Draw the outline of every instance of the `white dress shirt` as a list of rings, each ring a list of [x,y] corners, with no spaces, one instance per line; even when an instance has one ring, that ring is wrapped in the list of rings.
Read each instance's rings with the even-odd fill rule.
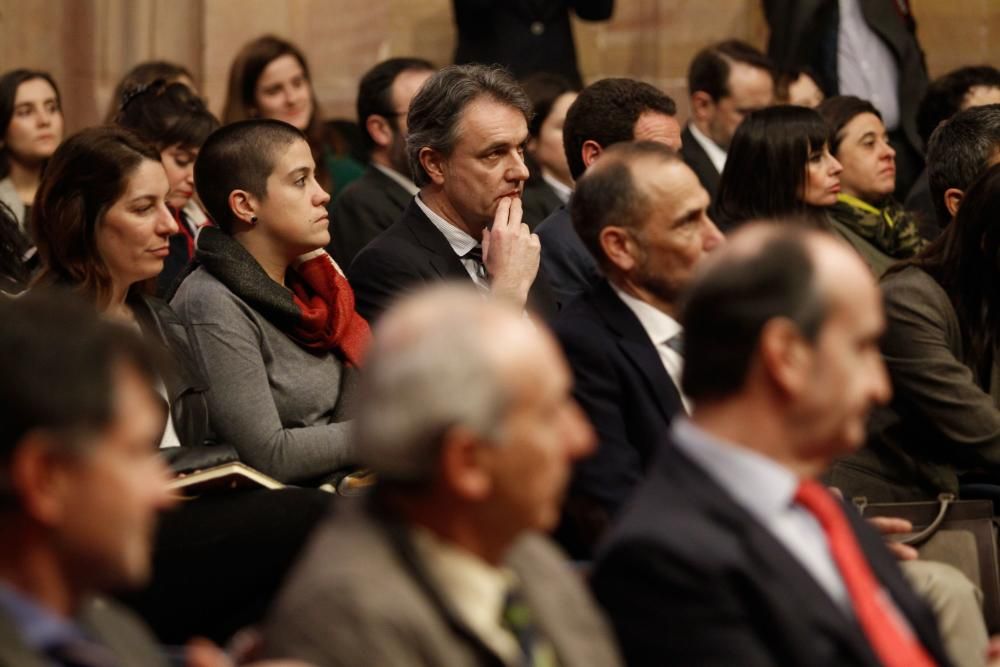
[[[844,582],[830,552],[825,532],[813,514],[793,501],[799,482],[796,475],[775,461],[747,448],[723,441],[701,429],[685,418],[677,418],[672,425],[674,442],[683,453],[693,460],[741,506],[763,525],[812,576],[840,608],[851,614],[853,610]]]
[[[853,95],[870,102],[880,111],[886,128],[891,131],[899,127],[900,113],[898,97],[899,69],[890,47],[869,26],[863,16],[859,0],[839,0],[839,16],[837,62],[839,91],[841,95]]]
[[[568,186],[551,174],[544,166],[541,170],[542,178],[552,189],[560,200],[564,205],[568,203],[573,191],[571,187]]]
[[[372,166],[404,188],[410,195],[417,195],[419,191],[419,187],[410,179],[395,170],[376,163],[372,162]]]
[[[666,371],[676,387],[681,398],[685,410],[689,415],[691,411],[691,403],[681,389],[681,382],[683,367],[683,357],[673,348],[666,343],[683,332],[681,325],[669,315],[651,305],[624,292],[615,285],[611,284],[613,290],[637,318],[653,344]]]
[[[489,291],[489,284],[479,275],[479,263],[475,260],[463,256],[480,243],[470,235],[452,224],[431,209],[423,202],[418,194],[414,200],[434,226],[442,233],[455,253],[459,258],[470,277],[477,287],[485,291]]]
[[[727,152],[723,149],[711,139],[704,134],[696,127],[694,123],[689,123],[688,128],[697,143],[701,146],[720,175],[724,168],[727,158]]]

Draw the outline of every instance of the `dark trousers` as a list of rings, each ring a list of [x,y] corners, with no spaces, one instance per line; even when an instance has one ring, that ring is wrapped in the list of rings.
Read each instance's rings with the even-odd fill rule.
[[[181,644],[193,636],[204,636],[222,644],[238,630],[260,620],[313,528],[325,513],[334,496],[315,489],[288,488],[277,490],[248,490],[217,493],[186,501],[162,517],[154,549],[152,581],[144,590],[124,597],[124,601],[143,616],[164,644]]]

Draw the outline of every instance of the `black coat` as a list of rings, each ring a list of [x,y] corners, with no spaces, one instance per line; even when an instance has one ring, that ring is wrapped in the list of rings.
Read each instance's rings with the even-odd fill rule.
[[[638,319],[603,278],[594,288],[564,308],[552,324],[574,374],[574,396],[594,426],[598,437],[598,447],[594,454],[576,464],[558,539],[571,555],[580,559],[591,558],[594,544],[643,478],[672,418],[684,409],[678,389],[664,367],[657,351]]]
[[[609,19],[613,11],[614,0],[453,0],[454,17],[458,35],[454,61],[459,64],[474,62],[505,65],[518,78],[540,71],[558,74],[578,86],[582,84],[577,65],[575,48],[569,15],[572,10],[580,19],[595,21]]]
[[[808,66],[817,74],[820,86],[828,97],[839,94],[837,63],[837,32],[839,23],[838,2],[834,0],[763,0],[764,12],[771,30],[767,53],[780,69]],[[861,0],[860,5],[864,18],[873,31],[883,39],[895,57],[899,70],[899,86],[900,126],[912,148],[920,154],[924,148],[916,124],[916,112],[928,85],[928,75],[924,56],[916,37],[915,21],[908,8],[909,4],[891,0]]]
[[[361,177],[347,186],[338,196],[333,204],[330,225],[331,241],[327,250],[341,267],[346,269],[360,250],[399,219],[412,197],[405,188],[374,166],[369,166]]]
[[[682,132],[682,144],[681,155],[687,165],[694,171],[702,185],[709,194],[712,207],[716,203],[721,175],[705,151],[695,138],[687,125]]]
[[[347,276],[355,294],[357,312],[372,324],[401,294],[425,284],[445,280],[466,281],[472,285],[472,279],[444,236],[425,215],[414,199],[410,202],[401,219],[371,242],[357,255],[347,271]],[[557,308],[541,269],[528,294],[527,307],[545,320],[555,315]]]
[[[541,244],[541,263],[553,293],[560,304],[564,306],[599,282],[603,277],[596,262],[574,229],[568,209],[564,206],[559,208],[547,218],[536,228]]]
[[[647,477],[601,550],[591,578],[593,590],[613,621],[627,664],[634,666],[654,665],[745,666],[807,665],[811,667],[880,666],[859,626],[842,611],[793,555],[746,510],[735,502],[704,470],[668,441],[661,449]],[[853,509],[843,506],[873,573],[938,664],[948,665],[933,613],[911,590],[881,538]]]

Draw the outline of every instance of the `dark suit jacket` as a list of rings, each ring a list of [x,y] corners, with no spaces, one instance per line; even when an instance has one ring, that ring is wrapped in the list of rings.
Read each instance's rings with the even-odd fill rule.
[[[320,526],[288,581],[262,631],[268,656],[297,658],[326,667],[439,667],[503,667],[503,662],[454,610],[413,544],[409,529],[385,511],[351,505],[340,503],[326,523]],[[511,547],[504,564],[516,573],[534,619],[557,653],[558,663],[564,667],[587,666],[617,667],[620,663],[610,630],[562,554],[540,535],[527,533]]]
[[[574,396],[594,426],[598,436],[598,448],[593,455],[577,463],[569,492],[563,521],[557,536],[561,544],[577,559],[591,559],[593,545],[642,479],[672,418],[683,410],[680,394],[664,367],[656,349],[637,318],[603,278],[596,286],[563,309],[552,324],[574,374]]]
[[[167,667],[167,661],[146,627],[133,615],[115,603],[104,599],[87,602],[77,620],[81,627],[117,658],[121,665],[140,667]],[[18,633],[13,623],[4,613],[0,611],[0,667],[47,667],[51,664],[48,658],[37,653],[26,645]]]
[[[813,667],[880,666],[861,631],[777,539],[698,466],[668,441],[659,453],[647,477],[602,548],[592,576],[592,586],[613,622],[627,663],[631,666],[660,665],[739,666],[748,667],[799,665]],[[939,665],[948,665],[932,612],[913,594],[880,536],[864,523],[856,511],[843,506],[875,575]]]
[[[847,497],[863,495],[873,502],[932,500],[942,491],[958,493],[958,470],[983,469],[995,480],[1000,468],[1000,360],[994,359],[992,371],[984,384],[965,363],[961,329],[955,310],[941,286],[923,270],[913,267],[889,275],[882,281],[888,327],[881,346],[895,392],[889,406],[875,410],[870,421],[868,446],[835,466],[829,482],[841,488]]]
[[[779,68],[787,69],[796,66],[807,66],[813,69],[820,79],[818,83],[828,97],[838,93],[837,52],[837,31],[839,23],[838,2],[834,0],[763,0],[764,11],[771,30],[767,53]],[[899,69],[899,85],[898,94],[901,116],[901,126],[911,146],[922,155],[923,145],[916,127],[916,110],[928,86],[928,76],[924,56],[916,37],[914,17],[908,11],[901,15],[900,3],[895,0],[863,0],[860,4],[866,22],[885,42],[895,56]]]
[[[602,279],[602,274],[596,262],[573,227],[569,211],[565,206],[561,206],[536,228],[541,244],[541,262],[553,293],[560,305],[564,306],[583,293]]]
[[[716,202],[721,175],[716,169],[708,155],[692,134],[687,124],[682,132],[682,143],[681,154],[685,162],[697,175],[702,185],[709,194],[712,204]]]
[[[361,249],[394,223],[399,220],[412,197],[401,185],[375,167],[369,165],[363,175],[344,189],[333,203],[330,225],[331,241],[327,250],[342,268],[346,269]]]
[[[530,180],[526,183],[521,197],[523,210],[523,222],[528,225],[530,229],[535,230],[541,222],[564,204],[551,186],[540,177],[534,180]]]
[[[473,62],[505,65],[518,79],[539,71],[556,73],[578,86],[583,85],[577,66],[575,47],[569,15],[572,10],[581,19],[595,21],[609,19],[613,11],[614,0],[453,0],[454,17],[458,35],[454,61],[459,64]]]
[[[421,210],[413,198],[400,219],[365,247],[355,258],[346,274],[355,294],[357,312],[373,324],[384,310],[404,292],[424,284],[444,280],[472,281],[464,266],[445,238]],[[527,306],[545,320],[555,315],[557,308],[541,268],[529,293]]]

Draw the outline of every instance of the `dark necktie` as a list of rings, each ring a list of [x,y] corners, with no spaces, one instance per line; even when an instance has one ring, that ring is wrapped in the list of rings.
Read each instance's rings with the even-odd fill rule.
[[[483,259],[483,254],[481,245],[476,245],[462,256],[462,259],[470,259],[476,261],[476,275],[484,282],[489,282],[489,279]]]
[[[826,534],[831,553],[847,589],[858,621],[876,655],[885,667],[930,667],[936,664],[896,610],[892,609],[889,598],[882,590],[870,567],[842,508],[825,487],[814,481],[808,480],[801,483],[795,495],[795,501],[813,514]]]
[[[507,592],[502,613],[501,625],[515,637],[521,650],[523,667],[558,667],[558,661],[552,646],[543,636],[534,620],[532,611],[518,588],[513,587]]]
[[[684,356],[683,332],[679,332],[667,340],[666,340],[664,344],[675,352],[682,357]]]

